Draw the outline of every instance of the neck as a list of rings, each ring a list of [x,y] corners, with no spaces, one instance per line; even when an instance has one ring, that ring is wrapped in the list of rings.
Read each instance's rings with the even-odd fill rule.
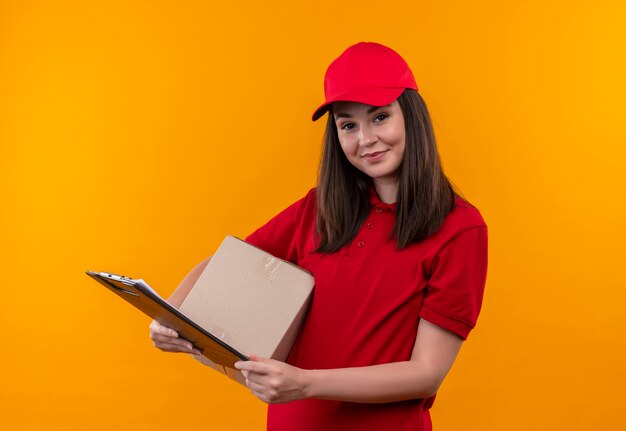
[[[397,198],[398,182],[396,179],[391,180],[383,179],[374,179],[374,186],[380,200],[385,203],[390,204],[396,202]]]

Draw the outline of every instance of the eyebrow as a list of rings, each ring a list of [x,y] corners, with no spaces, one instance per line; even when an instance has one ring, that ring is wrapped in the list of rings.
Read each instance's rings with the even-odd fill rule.
[[[386,108],[392,105],[390,104],[383,106],[374,106],[370,108],[367,110],[367,114],[370,114],[379,109]],[[335,114],[336,119],[337,118],[351,118],[351,115],[347,113],[341,112]]]

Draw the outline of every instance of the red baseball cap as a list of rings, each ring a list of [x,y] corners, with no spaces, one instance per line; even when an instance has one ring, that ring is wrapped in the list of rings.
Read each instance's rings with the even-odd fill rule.
[[[331,104],[338,101],[357,102],[375,106],[385,106],[396,100],[406,88],[419,90],[409,66],[400,55],[386,46],[372,42],[361,42],[347,48],[340,56],[331,63],[326,72],[324,82],[325,102],[315,110],[312,116],[314,122],[329,110]]]

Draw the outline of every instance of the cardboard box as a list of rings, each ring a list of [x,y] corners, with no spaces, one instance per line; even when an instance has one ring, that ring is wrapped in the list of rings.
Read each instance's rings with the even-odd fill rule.
[[[313,275],[306,271],[232,236],[227,236],[180,307],[181,312],[218,338],[246,355],[254,354],[264,357],[284,361],[302,325],[311,300],[314,283]],[[245,378],[238,370],[216,364],[204,357],[203,362],[240,383],[245,384]]]

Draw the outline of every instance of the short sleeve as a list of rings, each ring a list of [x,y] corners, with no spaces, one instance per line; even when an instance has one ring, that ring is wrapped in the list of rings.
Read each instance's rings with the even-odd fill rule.
[[[303,225],[306,220],[316,216],[316,208],[315,204],[316,200],[315,189],[311,189],[306,196],[296,202],[285,209],[247,237],[245,241],[275,256],[298,265],[298,251],[303,235]]]
[[[487,268],[487,226],[471,227],[445,244],[434,259],[431,274],[427,284],[423,306],[420,312],[420,317],[455,333],[465,340],[475,325],[481,308],[486,280]]]

